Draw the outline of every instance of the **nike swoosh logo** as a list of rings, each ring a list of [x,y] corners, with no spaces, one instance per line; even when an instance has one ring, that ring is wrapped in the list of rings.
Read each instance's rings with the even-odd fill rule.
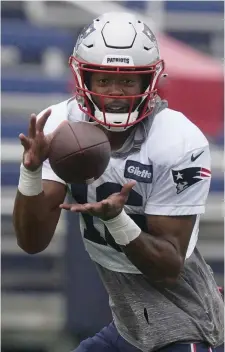
[[[201,155],[205,152],[203,151],[198,154],[194,156],[192,153],[191,160],[193,163],[198,157],[199,159],[200,155]]]

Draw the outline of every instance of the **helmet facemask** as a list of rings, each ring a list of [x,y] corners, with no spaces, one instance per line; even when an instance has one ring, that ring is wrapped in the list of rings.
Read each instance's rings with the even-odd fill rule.
[[[75,79],[75,94],[80,109],[96,123],[103,125],[107,130],[119,132],[123,131],[139,122],[150,115],[155,105],[155,98],[157,94],[157,83],[164,70],[164,64],[162,60],[159,60],[153,64],[142,66],[124,66],[101,65],[91,64],[83,61],[74,56],[71,56],[69,62],[71,68]],[[143,89],[141,94],[133,95],[126,95],[118,96],[99,94],[91,90],[90,83],[90,75],[96,72],[110,74],[127,75],[125,74],[134,73],[143,77]],[[107,111],[105,103],[106,99],[112,99],[119,102],[120,99],[126,100],[129,104],[129,111],[121,113]],[[96,102],[98,99],[98,105]]]
[[[164,62],[160,58],[159,49],[156,38],[151,29],[134,14],[123,12],[110,12],[104,14],[93,20],[93,22],[80,33],[72,55],[69,62],[75,78],[75,91],[76,97],[80,110],[84,112],[90,119],[103,126],[110,131],[123,131],[139,122],[148,116],[152,111],[155,105],[155,98],[157,94],[157,87],[158,81],[164,70]],[[109,91],[113,86],[107,86],[106,89],[100,89],[101,85],[98,87],[92,77],[92,81],[93,85],[88,84],[88,76],[100,72],[106,75],[110,73],[114,75],[113,80],[119,81],[116,75],[124,75],[132,72],[139,76],[145,77],[146,84],[142,91],[136,86],[137,90],[133,89],[125,84],[116,87],[123,87],[121,96],[117,89]],[[126,112],[123,111],[114,106],[112,111],[107,108],[107,103],[111,101],[116,101],[120,105],[126,102],[129,106]]]

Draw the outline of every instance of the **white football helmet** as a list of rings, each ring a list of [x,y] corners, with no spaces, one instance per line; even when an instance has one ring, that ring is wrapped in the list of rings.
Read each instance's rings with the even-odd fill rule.
[[[111,131],[123,131],[147,117],[154,107],[158,81],[164,70],[164,62],[160,57],[159,50],[155,36],[149,28],[140,20],[135,15],[128,13],[107,13],[95,19],[92,24],[87,27],[83,30],[78,38],[73,54],[70,58],[69,63],[71,67],[75,78],[76,89],[76,98],[78,102],[79,108],[93,120],[102,125],[107,129]],[[110,69],[110,73],[128,73],[131,69],[131,73],[146,75],[148,82],[141,94],[133,96],[109,96],[114,99],[129,99],[130,103],[130,108],[128,113],[109,113],[104,110],[104,99],[110,97],[100,94],[101,98],[102,106],[98,107],[94,102],[92,96],[100,95],[90,90],[87,83],[87,72],[106,72]],[[140,103],[135,107],[134,102],[139,97]]]

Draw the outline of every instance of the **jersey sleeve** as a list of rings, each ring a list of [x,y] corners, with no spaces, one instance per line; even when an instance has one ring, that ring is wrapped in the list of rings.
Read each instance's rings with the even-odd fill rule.
[[[66,184],[66,182],[57,176],[54,172],[51,167],[48,159],[44,161],[42,169],[42,179],[45,180],[50,180],[58,182],[64,184]]]
[[[42,116],[43,116],[44,112],[50,109],[52,110],[51,114],[48,119],[44,128],[44,133],[47,134],[52,133],[59,125],[62,122],[66,119],[66,113],[64,104],[59,104],[57,105],[51,106],[38,114],[37,119],[38,119]],[[58,177],[54,172],[51,167],[48,159],[43,162],[42,173],[42,179],[45,180],[50,180],[58,182],[66,185],[65,181]]]
[[[171,165],[158,165],[155,170],[157,175],[155,178],[153,168],[153,184],[152,191],[146,203],[145,210],[145,214],[172,216],[201,214],[205,212],[205,205],[209,191],[211,178],[211,160],[209,147],[208,144],[200,148],[196,148],[186,152],[175,162]]]

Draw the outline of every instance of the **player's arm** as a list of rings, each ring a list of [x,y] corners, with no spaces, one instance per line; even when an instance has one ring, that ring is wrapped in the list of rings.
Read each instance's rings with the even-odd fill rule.
[[[196,218],[194,215],[182,216],[171,216],[151,215],[147,215],[146,218],[148,229],[148,234],[142,231],[140,235],[123,248],[126,255],[135,266],[154,283],[171,284],[175,283],[182,269],[184,262],[186,253]]]
[[[39,194],[35,196],[25,196],[18,190],[15,200],[13,214],[13,222],[16,234],[18,244],[26,253],[33,254],[43,251],[49,244],[54,234],[60,215],[59,205],[64,200],[66,192],[65,187],[62,183],[44,180],[42,182],[43,191]]]
[[[208,145],[199,149],[188,152],[177,165],[165,169],[155,183],[153,191],[146,205],[145,211],[148,233],[143,232],[127,245],[123,247],[124,252],[134,265],[153,282],[160,282],[163,284],[175,283],[182,269],[186,256],[191,236],[198,214],[204,213],[206,200],[208,195],[211,177],[210,168],[210,155]],[[194,249],[197,239],[195,239],[188,253],[188,257]],[[197,155],[203,152],[196,160],[192,161],[192,155]]]
[[[51,139],[51,135],[44,135],[43,131],[45,124],[51,113],[48,109],[37,122],[36,116],[32,116],[30,122],[28,136],[20,135],[21,142],[24,148],[23,161],[20,171],[20,179],[14,205],[13,216],[13,222],[16,234],[18,245],[26,252],[32,254],[43,251],[47,247],[51,240],[58,222],[60,214],[59,204],[63,203],[66,193],[66,188],[65,184],[56,178],[51,180],[48,174],[50,172],[47,160],[49,144]],[[41,180],[47,175],[47,180]]]

